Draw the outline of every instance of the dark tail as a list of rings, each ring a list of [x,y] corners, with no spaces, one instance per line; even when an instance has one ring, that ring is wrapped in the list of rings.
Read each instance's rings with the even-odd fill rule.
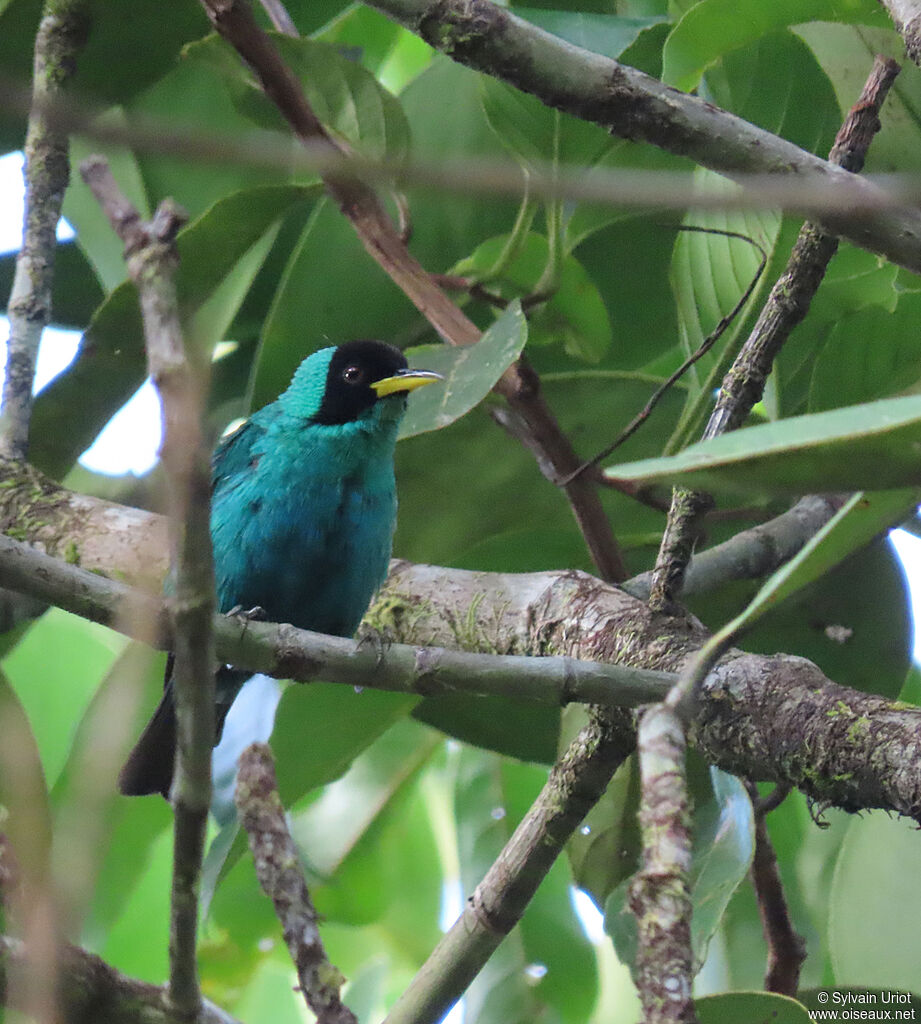
[[[132,751],[118,776],[118,790],[124,796],[138,796],[159,793],[168,800],[173,778],[177,741],[177,727],[171,675],[172,661],[171,655],[166,668],[167,679],[163,697]],[[214,746],[220,741],[224,722],[233,702],[250,673],[236,670],[229,666],[221,666],[216,675],[215,734]]]
[[[176,720],[172,688],[168,684],[161,701],[118,776],[118,790],[125,796],[138,796],[159,793],[168,800],[172,782],[176,749]]]

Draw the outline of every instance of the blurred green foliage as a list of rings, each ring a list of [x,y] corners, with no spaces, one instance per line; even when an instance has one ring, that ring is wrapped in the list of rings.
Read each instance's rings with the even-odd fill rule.
[[[321,685],[284,691],[274,736],[280,779],[334,960],[351,981],[345,995],[364,1021],[378,1020],[437,942],[446,907],[457,911],[540,789],[558,746],[577,729],[579,713],[461,697],[418,700]],[[661,382],[739,300],[758,262],[744,240],[676,232],[674,215],[411,190],[412,252],[429,271],[461,273],[509,301],[546,287],[553,295],[529,311],[526,354],[542,376],[544,394],[579,452],[588,457],[618,435]],[[365,252],[315,179],[223,162],[191,164],[168,154],[102,147],[122,184],[144,211],[171,194],[189,209],[179,281],[187,330],[203,356],[229,340],[236,350],[216,363],[210,415],[214,429],[277,396],[304,355],[330,342],[371,334],[409,347],[438,343],[430,327]],[[52,609],[21,634],[2,658],[4,725],[32,768],[32,823],[38,857],[49,857],[65,900],[70,936],[130,974],[160,983],[166,971],[170,811],[158,798],[128,801],[113,797],[113,774],[158,688],[162,661],[98,627]],[[572,43],[633,62],[823,156],[876,51],[901,52],[880,6],[870,0],[743,0],[529,0],[521,15]],[[593,167],[686,168],[686,162],[553,112],[504,84],[459,67],[375,12],[337,0],[295,0],[287,5],[305,39],[283,47],[329,126],[365,154],[455,162],[484,158]],[[401,505],[396,555],[485,571],[592,568],[564,496],[541,476],[530,454],[498,428],[479,401],[525,340],[521,316],[509,314],[477,359],[453,362],[450,415],[436,407],[397,451]],[[808,938],[807,985],[903,989],[917,984],[916,833],[900,822],[820,814],[795,793],[769,818],[796,925]],[[583,886],[601,908],[636,867],[636,768],[627,762],[465,1002],[467,1022],[633,1022],[639,1012],[628,972],[617,967],[609,941],[589,942],[573,909],[572,886]],[[99,0],[76,85],[127,125],[140,114],[235,136],[282,126],[228,47],[211,35],[198,3],[134,2],[130,15]],[[917,391],[921,372],[917,284],[866,253],[843,247],[809,316],[784,350],[757,416],[771,421]],[[36,463],[61,478],[145,376],[139,317],[116,243],[75,175],[64,205],[79,237],[58,247],[54,319],[87,332],[76,361],[37,399],[31,445]],[[863,550],[761,621],[748,646],[809,656],[840,683],[897,695],[908,672],[910,632],[905,583],[885,542]],[[806,1021],[805,1010],[784,999],[741,991],[761,986],[764,952],[755,902],[742,878],[750,856],[748,804],[737,785],[698,785],[698,827],[709,851],[699,869],[698,949],[710,951],[698,980],[701,1021]],[[216,832],[208,867],[209,905],[202,927],[202,982],[208,995],[251,1024],[304,1019],[286,950],[233,821]],[[737,321],[618,454],[618,461],[653,458],[697,440],[719,379],[786,258],[799,223],[771,212],[687,214],[684,223],[743,231],[767,250],[769,271]],[[869,167],[916,171],[921,157],[921,71],[907,64],[892,93]],[[611,489],[602,498],[633,572],[651,567],[665,516]],[[25,82],[40,8],[38,0],[0,2],[0,66]],[[707,527],[714,542],[780,508],[770,466],[740,511]],[[734,584],[695,600],[694,611],[713,629],[739,612],[758,587]],[[23,119],[1,115],[0,146],[21,146]],[[498,315],[487,302],[461,299],[484,331]],[[12,257],[1,258],[0,287],[11,280]],[[75,158],[99,145],[75,139]]]

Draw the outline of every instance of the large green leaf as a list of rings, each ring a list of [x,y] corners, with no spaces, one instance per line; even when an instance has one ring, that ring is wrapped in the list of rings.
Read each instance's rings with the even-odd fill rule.
[[[57,609],[53,608],[35,622],[20,642],[3,660],[3,669],[30,719],[49,786],[53,786],[65,763],[78,725],[99,684],[127,643],[123,637],[104,628]],[[67,700],[60,699],[63,692],[67,692]]]
[[[409,140],[409,129],[399,101],[380,86],[372,74],[360,65],[343,57],[334,46],[307,38],[294,39],[286,36],[276,36],[274,41],[284,61],[299,79],[309,103],[317,117],[329,131],[342,137],[356,150],[371,159],[386,159],[398,161],[406,156]],[[238,73],[229,72],[229,64],[223,56],[214,54],[239,110],[262,128],[286,131],[288,125],[275,106],[237,63]]]
[[[916,507],[921,497],[921,488],[887,492],[856,493],[833,518],[809,540],[797,555],[770,576],[754,598],[726,629],[737,635],[746,629],[768,611],[808,585],[821,578],[850,554],[866,545],[881,532],[904,517],[906,511]],[[843,624],[830,624],[830,628],[844,628],[843,643],[847,638],[847,630],[854,627]]]
[[[758,991],[724,993],[705,997],[695,1000],[695,1008],[700,1024],[738,1024],[742,1021],[769,1021],[773,1024],[809,1024],[814,1019],[800,1002],[787,996]]]
[[[404,438],[446,426],[473,408],[488,394],[507,368],[519,357],[527,338],[527,324],[518,302],[512,302],[476,345],[460,348],[443,345],[417,347],[406,352],[412,366],[441,372],[445,380],[414,394],[400,429],[400,436]]]
[[[569,564],[587,568],[584,546],[564,494],[541,476],[530,453],[515,439],[502,432],[483,408],[478,408],[445,429],[407,439],[397,446],[396,465],[400,506],[394,549],[396,556],[440,564],[451,564],[485,539],[508,532],[509,522],[549,529],[571,539]],[[643,406],[660,381],[640,374],[589,371],[565,375],[548,375],[542,379],[542,394],[581,456],[588,457],[611,441]],[[646,543],[626,552],[632,570],[641,571],[654,557],[665,516],[606,487],[601,497],[608,515],[622,533],[646,536]],[[685,395],[680,389],[666,396],[646,425],[623,448],[636,456],[660,451]],[[552,560],[562,547],[552,550],[537,553],[546,568],[563,568]],[[471,568],[490,568],[489,560],[464,561]],[[458,474],[464,479],[464,502],[457,501]]]
[[[93,269],[75,241],[68,241],[57,244],[54,255],[55,271],[52,295],[52,326],[68,329],[83,329],[105,296]],[[15,267],[16,253],[8,253],[0,256],[0,296],[5,304],[10,293]]]
[[[921,336],[917,329],[921,312],[921,293],[907,293],[900,296],[894,312],[888,314],[880,308],[864,310],[839,321],[831,329],[826,342],[814,364],[809,403],[810,412],[856,404],[896,394],[916,384],[921,378]]]
[[[551,165],[591,166],[612,144],[611,135],[598,125],[553,110],[536,98],[495,79],[483,76],[480,82],[482,103],[487,120],[499,140],[523,166],[533,169]]]
[[[921,441],[921,396],[907,396],[792,418],[739,430],[689,447],[678,455],[612,467],[604,471],[610,479],[640,481],[646,484],[667,482],[709,491],[754,495],[914,488],[921,478],[917,448]]]
[[[30,455],[36,464],[54,477],[64,473],[107,422],[144,380],[146,369],[140,313],[133,283],[124,282],[102,303],[84,336],[79,354],[72,366],[40,394],[32,417]],[[223,331],[239,305],[265,253],[276,223],[291,203],[303,197],[302,188],[282,185],[235,194],[220,202],[181,232],[178,241],[180,264],[175,280],[185,327],[205,351],[222,338]],[[61,422],[69,424],[66,433],[54,428]],[[217,307],[207,304],[219,296]]]
[[[611,346],[611,330],[604,304],[596,288],[574,256],[566,254],[560,262],[557,279],[551,297],[530,314],[528,333],[532,345],[559,344],[567,355],[596,364]],[[542,279],[552,257],[547,237],[531,232],[519,240],[505,234],[485,241],[468,257],[455,266],[454,273],[470,277],[507,298],[523,297],[543,288]]]
[[[921,166],[921,70],[910,61],[904,61],[904,42],[893,29],[877,29],[864,26],[823,22],[798,25],[795,31],[810,47],[835,89],[841,109],[847,109],[855,102],[877,54],[897,59],[902,68],[887,97],[881,118],[881,130],[875,135],[867,155],[865,169],[867,173],[914,172]]]
[[[839,684],[897,699],[911,658],[912,629],[905,575],[890,545],[884,537],[855,552],[780,603],[761,608],[759,620],[746,628],[744,645],[747,652],[773,654],[780,650],[809,659]],[[755,598],[759,590],[758,580],[732,584],[689,601],[689,607],[713,632],[742,613]],[[842,531],[856,528],[849,541],[841,536],[840,556],[866,542],[866,533],[861,538],[858,521],[839,524]],[[869,491],[865,496],[875,508],[878,495]],[[885,528],[885,515],[877,529]]]
[[[899,297],[896,287],[896,268],[872,254],[843,244],[830,263],[826,276],[812,302],[806,319],[794,329],[777,358],[765,395],[764,404],[772,419],[812,410],[806,406],[814,383],[817,357],[833,332],[841,338],[857,337],[859,332],[851,328],[856,313],[860,322],[873,321],[872,333],[879,339]],[[847,362],[838,365],[838,376],[843,391],[856,392],[860,388],[861,374]],[[778,251],[789,251],[797,225],[787,222],[784,228],[784,237],[778,244]],[[872,357],[862,352],[858,365]],[[889,350],[893,341],[883,341],[884,349]],[[828,394],[824,387],[816,394]]]
[[[887,989],[907,992],[918,989],[917,965],[921,956],[918,935],[913,925],[921,911],[921,900],[917,888],[905,884],[905,879],[916,877],[921,868],[921,853],[915,824],[907,819],[893,819],[880,812],[873,812],[870,816],[852,820],[838,858],[831,892],[828,941],[834,966],[836,985]],[[872,887],[865,884],[868,878],[874,879]]]
[[[686,12],[670,34],[664,50],[663,81],[688,92],[696,88],[705,70],[726,54],[748,44],[777,29],[812,21],[846,21],[883,26],[887,25],[887,17],[878,4],[868,0],[840,3],[835,0],[780,0],[767,4],[752,0],[702,0]]]

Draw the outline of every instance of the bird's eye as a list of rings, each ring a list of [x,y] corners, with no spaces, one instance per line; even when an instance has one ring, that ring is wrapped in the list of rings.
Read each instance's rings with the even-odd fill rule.
[[[351,385],[356,385],[362,383],[364,379],[364,372],[359,366],[351,365],[342,372],[342,379],[347,383]]]

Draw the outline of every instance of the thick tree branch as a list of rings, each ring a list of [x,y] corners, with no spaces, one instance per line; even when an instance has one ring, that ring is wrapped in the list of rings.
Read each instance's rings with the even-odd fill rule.
[[[541,99],[546,105],[599,124],[621,138],[647,142],[732,178],[751,173],[819,179],[830,192],[837,187],[855,188],[843,170],[697,97],[682,93],[641,72],[573,45],[484,0],[371,0],[370,4],[458,62],[498,78]],[[914,270],[921,270],[921,214],[904,208],[899,211],[873,212],[857,221],[834,212],[819,218],[826,230]],[[860,182],[855,189],[869,197],[878,190],[867,182]]]
[[[916,64],[921,64],[921,4],[916,0],[879,0],[880,4],[887,10],[891,17],[896,30],[903,38],[908,56]]]
[[[699,694],[691,738],[709,761],[735,774],[760,780],[790,782],[823,806],[834,804],[849,810],[881,806],[921,821],[921,711],[831,683],[810,661],[793,655],[756,655],[731,651],[710,674]],[[592,662],[667,672],[678,672],[707,639],[706,629],[692,619],[655,616],[642,601],[583,573],[569,571],[520,574],[480,573],[396,561],[378,602],[371,609],[370,622],[389,628],[395,643],[527,656],[531,663],[546,652]],[[217,634],[221,656],[247,667],[290,678],[298,667],[309,676],[313,649],[299,644],[300,635],[293,628],[225,619]],[[44,590],[34,572],[21,573],[25,590],[49,601],[58,593],[64,606],[74,593],[86,616],[91,593],[82,582],[50,585]],[[338,663],[338,680],[361,683],[360,671],[349,677],[346,657]],[[334,664],[332,654],[320,672],[329,678]],[[111,607],[101,603],[99,616],[111,616]],[[0,578],[0,584],[13,587],[12,578]],[[146,513],[146,520],[153,525],[160,518]],[[600,683],[589,699],[597,702]]]
[[[124,976],[98,957],[75,946],[66,946],[61,950],[58,979],[58,993],[62,1020],[70,1024],[181,1024],[182,1019],[170,1010],[164,988]],[[8,983],[9,975],[22,966],[29,954],[18,939],[0,935],[0,1003],[28,1013],[28,1007],[17,1003]],[[237,1020],[210,1002],[204,1000],[197,1024],[238,1024]]]
[[[706,440],[742,426],[756,403],[761,399],[772,365],[795,327],[804,319],[838,245],[837,236],[808,221],[801,229],[783,274],[773,287],[755,325],[722,382],[718,398],[703,434]],[[649,601],[658,610],[675,610],[683,584],[684,577],[699,531],[702,516],[713,504],[709,495],[679,487],[673,493],[672,505],[655,567]],[[828,160],[850,174],[861,171],[871,141],[880,128],[879,111],[900,69],[897,62],[878,56],[862,91],[837,134]]]
[[[42,334],[50,319],[56,231],[69,178],[68,143],[66,132],[50,123],[43,108],[59,94],[76,69],[76,57],[85,40],[88,27],[88,0],[46,0],[35,44],[32,100],[25,145],[25,180],[26,188],[23,245],[17,257],[13,284],[7,308],[10,325],[6,369],[0,406],[0,455],[23,459],[27,451],[35,367]]]
[[[590,719],[552,769],[542,791],[468,901],[463,912],[437,946],[388,1015],[384,1024],[427,1024],[441,1019],[462,994],[500,943],[520,919],[537,888],[576,828],[604,791],[615,770],[633,748],[633,731],[628,719],[593,708]]]
[[[350,222],[366,250],[427,319],[448,344],[464,346],[478,342],[481,333],[415,259],[372,188],[354,176],[327,172],[323,177],[328,191]],[[348,154],[348,150],[330,137],[309,104],[298,80],[283,62],[271,38],[257,24],[246,0],[201,0],[217,31],[230,43],[253,70],[261,86],[303,143],[336,154]],[[539,463],[547,463],[552,480],[563,480],[582,464],[540,393],[539,379],[523,359],[507,369],[494,389],[506,399],[529,448],[537,451]],[[591,555],[602,577],[612,583],[622,580],[628,575],[599,497],[597,486],[590,479],[575,479],[564,488]]]
[[[171,599],[174,663],[172,679],[175,694],[177,726],[177,760],[173,797],[175,820],[170,945],[170,998],[179,1015],[194,1021],[201,1006],[196,957],[199,884],[211,790],[211,752],[214,735],[214,652],[212,625],[215,602],[209,518],[211,481],[209,453],[202,425],[203,389],[185,354],[173,275],[178,261],[174,239],[186,216],[169,200],[163,202],[148,225],[117,187],[104,159],[92,156],[81,165],[81,174],[124,244],[127,268],[138,289],[145,334],[149,373],[160,393],[163,424],[162,460],[167,478],[173,594]]]
[[[319,918],[311,899],[300,863],[299,853],[290,834],[279,794],[271,750],[266,744],[254,743],[240,754],[235,799],[242,824],[248,835],[256,873],[264,892],[271,898],[280,921],[305,1001],[316,1016],[317,1024],[358,1024],[354,1015],[341,1001],[340,990],[345,980],[328,959],[318,929]]]

